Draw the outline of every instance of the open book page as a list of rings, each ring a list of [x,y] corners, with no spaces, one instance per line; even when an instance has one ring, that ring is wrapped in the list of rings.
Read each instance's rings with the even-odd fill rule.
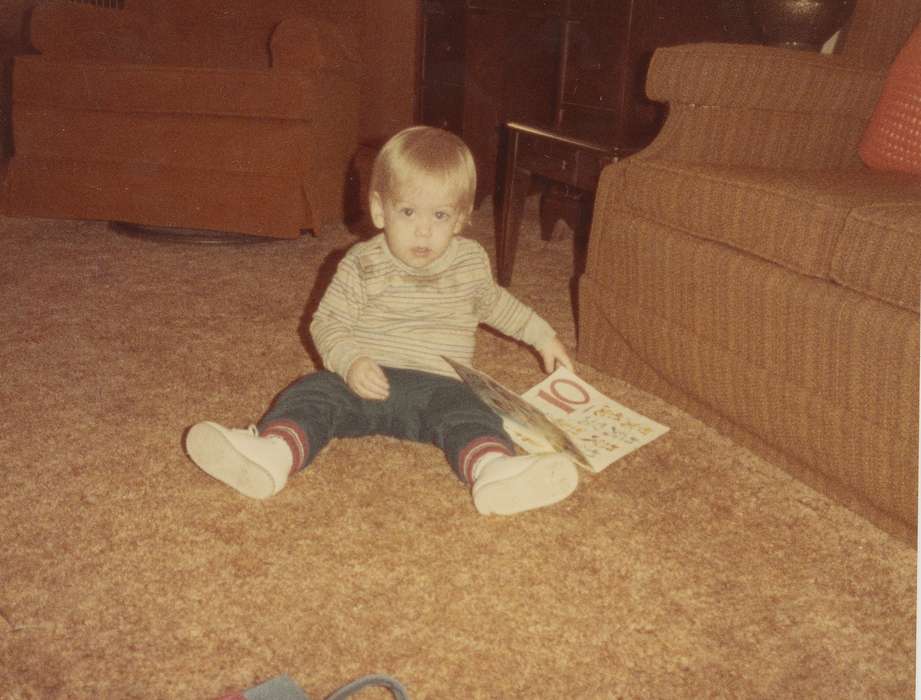
[[[593,472],[599,472],[617,460],[666,433],[670,429],[628,408],[608,397],[567,369],[560,367],[538,384],[523,394],[522,398],[538,409],[568,436],[585,458],[584,465]]]
[[[539,409],[499,383],[487,374],[444,357],[465,383],[498,415],[502,418],[505,429],[518,446],[528,453],[553,452],[566,452],[577,462],[587,464],[587,459],[563,430],[552,421]]]
[[[639,414],[609,398],[565,368],[559,368],[520,397],[486,374],[445,358],[469,387],[503,419],[505,429],[520,448],[529,453],[558,451],[567,453],[578,463],[593,472],[599,472],[618,459],[667,432],[668,428]]]

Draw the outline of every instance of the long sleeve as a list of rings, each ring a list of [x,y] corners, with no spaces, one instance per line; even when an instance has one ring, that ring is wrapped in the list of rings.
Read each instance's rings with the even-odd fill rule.
[[[538,349],[557,335],[552,327],[531,308],[517,299],[495,281],[486,252],[480,248],[486,273],[477,301],[477,308],[482,322],[516,339],[518,339]]]
[[[361,310],[366,302],[366,291],[356,257],[346,256],[341,262],[314,315],[310,327],[310,333],[326,368],[345,377],[353,362],[362,355],[363,351],[354,337],[354,330],[360,318]]]
[[[448,252],[435,264],[424,269],[411,269],[396,260],[387,248],[382,235],[368,241],[357,244],[345,255],[310,324],[310,332],[325,367],[345,378],[356,359],[365,356],[384,366],[423,370],[450,376],[456,375],[444,358],[469,365],[473,361],[476,329],[481,322],[538,348],[554,337],[553,329],[531,309],[497,285],[492,275],[488,256],[480,244],[472,240],[456,238]]]

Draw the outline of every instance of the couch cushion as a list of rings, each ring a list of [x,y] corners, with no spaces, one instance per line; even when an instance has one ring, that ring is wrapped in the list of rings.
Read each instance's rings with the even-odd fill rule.
[[[69,110],[17,104],[12,117],[23,125],[17,130],[16,153],[17,158],[95,162],[126,162],[147,163],[153,167],[207,169],[225,172],[284,175],[299,174],[319,165],[310,145],[320,130],[304,121],[269,119],[236,119],[210,115],[176,115],[77,110]]]
[[[882,170],[893,170],[921,175],[921,24],[919,24],[903,47],[889,70],[883,90],[858,149],[861,157],[869,167]]]
[[[913,204],[873,205],[855,209],[848,218],[843,235],[839,239],[832,262],[831,277],[839,284],[909,310],[919,311],[919,296],[921,292],[921,201]],[[918,184],[918,199],[921,200],[921,180]]]
[[[197,114],[284,119],[310,119],[319,90],[316,79],[308,74],[262,70],[245,70],[103,63],[85,63],[50,60],[43,56],[25,55],[14,58],[14,104],[59,108],[66,110],[86,110],[124,113],[137,112],[149,114]]]
[[[642,215],[698,237],[719,242],[810,276],[831,279],[832,257],[852,210],[875,205],[921,203],[921,189],[916,178],[897,173],[873,173],[865,169],[816,171],[798,171],[636,159],[626,169],[624,196],[625,206]]]

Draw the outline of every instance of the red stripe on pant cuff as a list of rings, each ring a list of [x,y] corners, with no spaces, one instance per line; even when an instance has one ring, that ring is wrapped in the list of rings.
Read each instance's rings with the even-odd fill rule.
[[[309,442],[305,432],[297,424],[290,421],[278,421],[270,424],[259,434],[264,437],[278,437],[285,441],[291,451],[293,456],[291,474],[301,470],[305,465],[309,451]]]
[[[495,452],[504,455],[509,456],[513,455],[508,446],[491,438],[480,438],[470,442],[466,447],[461,450],[458,461],[461,475],[466,484],[473,485],[473,468],[479,459],[491,452]]]

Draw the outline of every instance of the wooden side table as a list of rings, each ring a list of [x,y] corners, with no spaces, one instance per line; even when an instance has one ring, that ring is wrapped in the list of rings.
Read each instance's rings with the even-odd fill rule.
[[[498,280],[501,285],[507,286],[511,280],[524,201],[531,185],[532,176],[537,175],[564,186],[581,213],[575,225],[577,235],[584,234],[590,219],[590,206],[584,200],[593,198],[601,171],[607,165],[633,153],[635,149],[613,148],[541,127],[511,121],[506,123],[507,137],[503,194],[496,235]],[[545,225],[542,229],[542,238],[548,240],[550,233]]]

